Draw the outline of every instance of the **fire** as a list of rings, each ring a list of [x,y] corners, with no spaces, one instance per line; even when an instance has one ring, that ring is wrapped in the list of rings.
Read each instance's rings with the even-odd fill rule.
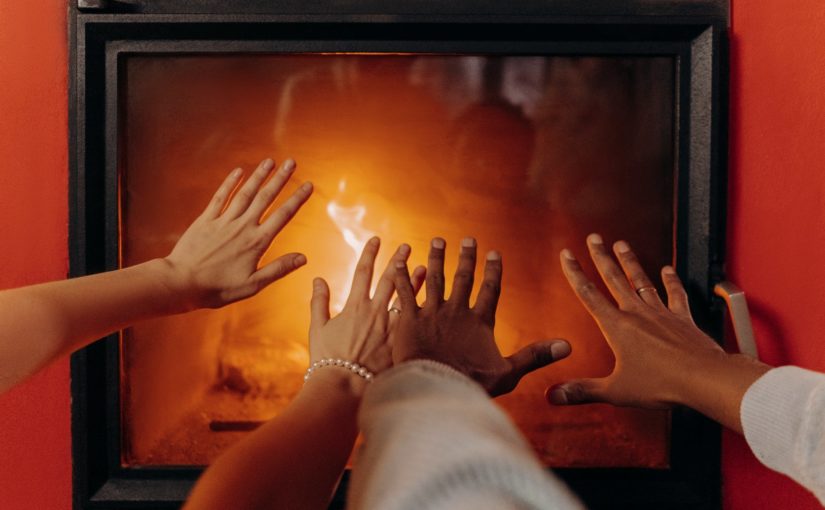
[[[326,212],[340,232],[344,240],[353,252],[347,261],[346,266],[342,265],[343,278],[348,278],[353,274],[360,254],[367,241],[376,234],[362,225],[367,212],[367,207],[360,203],[350,206],[345,206],[334,200],[330,200],[326,207]],[[348,289],[344,288],[331,289],[331,307],[334,312],[340,312],[345,305]],[[345,179],[341,179],[338,184],[338,191],[343,194],[346,190],[347,184]]]

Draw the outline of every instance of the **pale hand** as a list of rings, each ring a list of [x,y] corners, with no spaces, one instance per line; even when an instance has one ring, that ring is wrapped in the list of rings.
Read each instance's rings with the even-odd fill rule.
[[[392,361],[388,335],[394,324],[390,317],[389,304],[395,290],[393,278],[395,265],[406,261],[410,254],[410,247],[403,243],[396,251],[378,282],[374,295],[370,297],[375,262],[381,242],[376,236],[366,243],[354,272],[351,290],[344,307],[338,315],[331,319],[329,310],[330,290],[325,280],[318,278],[314,279],[311,306],[311,319],[309,337],[310,364],[323,359],[339,359],[356,363],[376,375],[391,366]],[[356,392],[363,389],[362,381],[354,377]],[[323,368],[326,372],[337,370],[343,373],[340,368]]]
[[[271,283],[285,276],[306,263],[306,257],[299,253],[288,253],[259,268],[260,260],[275,238],[312,194],[312,183],[304,183],[279,207],[263,218],[295,170],[295,163],[288,159],[273,174],[274,162],[268,159],[261,163],[244,184],[238,189],[243,172],[238,168],[229,175],[214,195],[208,206],[183,234],[170,254],[163,260],[171,271],[171,289],[181,297],[181,312],[204,307],[215,308],[252,296]]]

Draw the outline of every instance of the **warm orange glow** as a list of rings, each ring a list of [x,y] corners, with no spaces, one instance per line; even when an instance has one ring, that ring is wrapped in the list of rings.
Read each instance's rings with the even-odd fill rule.
[[[437,234],[448,240],[448,275],[454,270],[460,238],[475,235],[482,251],[497,249],[504,254],[505,277],[496,330],[502,352],[508,354],[530,342],[547,337],[567,337],[575,347],[572,358],[527,377],[515,393],[500,399],[548,465],[666,467],[669,429],[667,413],[594,406],[566,409],[550,408],[542,399],[545,387],[569,378],[608,374],[613,357],[595,325],[569,291],[558,267],[558,251],[567,245],[581,255],[584,235],[593,230],[630,240],[648,266],[672,262],[672,64],[662,59],[497,58],[445,56],[314,56],[131,58],[126,67],[122,242],[125,265],[167,253],[228,170],[240,164],[250,171],[265,156],[296,158],[298,170],[289,191],[306,179],[314,182],[317,193],[279,237],[263,262],[289,250],[307,253],[309,265],[251,299],[228,307],[149,322],[126,331],[124,343],[125,464],[204,464],[258,423],[278,414],[300,388],[308,360],[307,337],[312,277],[321,275],[331,284],[333,309],[341,309],[348,293],[352,271],[363,244],[374,234],[383,239],[379,270],[401,241],[413,247],[412,265],[425,263],[429,240]]]

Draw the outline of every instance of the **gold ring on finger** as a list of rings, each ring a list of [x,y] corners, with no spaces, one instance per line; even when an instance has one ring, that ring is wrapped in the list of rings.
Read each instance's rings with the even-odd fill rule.
[[[396,307],[393,307],[389,309],[389,312],[395,313],[400,315],[401,311],[400,309]]]
[[[642,293],[648,291],[655,293],[658,293],[657,289],[653,286],[646,286],[640,288],[636,290],[636,293],[641,297]]]

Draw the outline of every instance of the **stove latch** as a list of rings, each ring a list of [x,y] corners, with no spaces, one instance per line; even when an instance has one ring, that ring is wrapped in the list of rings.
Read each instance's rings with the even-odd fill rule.
[[[757,359],[759,358],[758,351],[753,331],[751,319],[744,291],[731,282],[727,281],[723,281],[714,286],[714,293],[724,299],[727,305],[733,326],[739,352]]]

